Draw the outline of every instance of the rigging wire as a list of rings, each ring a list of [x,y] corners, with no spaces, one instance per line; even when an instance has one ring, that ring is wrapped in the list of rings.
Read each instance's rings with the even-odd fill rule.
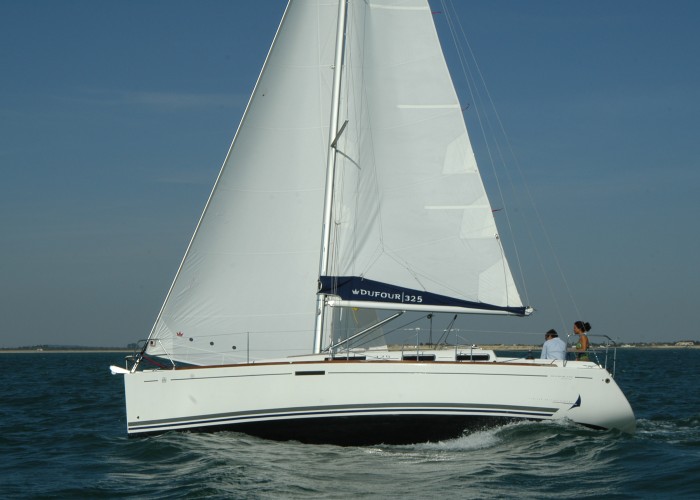
[[[470,69],[469,60],[473,61],[476,68],[476,73],[481,74],[467,38],[461,29],[462,39],[469,50],[470,58],[468,58],[458,36],[457,25],[461,28],[458,17],[455,12],[453,5],[448,6],[445,0],[441,0],[445,17],[462,70],[474,107],[480,129],[494,177],[501,202],[503,206],[510,233],[513,234],[513,230],[499,177],[497,172],[493,149],[500,153],[499,143],[494,139],[492,147],[489,137],[496,138],[489,117],[481,108],[480,102],[487,102],[481,95],[481,88],[485,86],[482,77],[482,86],[478,85],[473,73]],[[517,242],[513,239],[513,246],[527,304],[530,303],[518,249]],[[498,241],[502,254],[504,251],[502,241],[498,237]],[[487,134],[484,124],[491,130],[491,134]],[[507,275],[504,269],[504,280]],[[505,290],[510,289],[506,284]],[[503,259],[503,266],[507,261]]]
[[[570,286],[553,245],[524,174],[522,167],[514,151],[512,144],[501,119],[470,44],[452,2],[448,0],[441,0],[447,22],[470,94],[474,102],[474,106],[496,182],[498,192],[504,206],[506,218],[510,233],[514,234],[509,213],[506,207],[498,174],[495,168],[495,164],[490,144],[485,132],[484,121],[493,133],[492,139],[509,183],[514,192],[514,182],[507,167],[508,163],[505,159],[491,122],[486,114],[482,112],[479,106],[479,102],[485,102],[489,105],[513,163],[519,176],[519,181],[524,188],[529,205],[533,209],[539,228],[542,232],[549,251],[553,257],[557,270],[566,290],[570,301],[578,317],[582,317]],[[540,269],[545,280],[559,317],[561,324],[566,328],[566,323],[563,318],[561,308],[553,287],[549,274],[544,265],[544,260],[529,224],[524,224],[537,257]],[[515,239],[513,243],[515,255],[527,302],[530,302],[519,251]],[[475,72],[481,85],[477,86],[476,76],[471,72],[468,60],[473,61]],[[462,47],[460,40],[464,42],[471,58],[466,59],[466,52]],[[482,97],[479,88],[483,88],[486,99]]]

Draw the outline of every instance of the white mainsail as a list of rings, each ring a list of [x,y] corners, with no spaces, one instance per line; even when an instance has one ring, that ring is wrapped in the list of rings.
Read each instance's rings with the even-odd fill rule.
[[[524,313],[501,244],[427,2],[423,0],[349,1],[339,121],[346,124],[337,139],[329,270],[320,280],[333,305],[436,311]],[[194,236],[150,336],[148,353],[196,364],[236,363],[306,353],[312,349],[321,238],[326,158],[330,142],[329,125],[338,4],[335,0],[290,1],[247,109]]]
[[[459,102],[448,71],[427,2],[421,0],[383,1],[349,3],[341,119],[348,122],[337,142],[338,156],[336,169],[333,229],[333,268],[323,280],[324,292],[342,296],[331,304],[428,311],[525,313],[505,257],[489,203],[475,160]]]

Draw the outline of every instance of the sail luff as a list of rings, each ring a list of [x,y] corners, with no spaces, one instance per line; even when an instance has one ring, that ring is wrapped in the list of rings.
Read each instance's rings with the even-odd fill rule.
[[[323,218],[322,241],[319,271],[319,277],[327,274],[330,250],[330,243],[335,167],[337,135],[338,131],[341,82],[345,45],[345,35],[347,4],[347,0],[339,0],[337,29],[336,34],[336,47],[332,93],[331,114],[329,132],[328,159],[327,163]],[[325,295],[320,293],[317,297],[317,316],[314,335],[314,353],[321,353],[325,316]]]

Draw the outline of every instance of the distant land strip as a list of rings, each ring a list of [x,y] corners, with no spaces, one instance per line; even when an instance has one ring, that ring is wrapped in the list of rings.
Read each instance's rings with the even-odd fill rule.
[[[75,348],[71,347],[41,348],[19,347],[17,348],[0,348],[0,354],[23,353],[35,353],[39,354],[46,353],[120,353],[133,353],[134,349],[122,347],[97,347]]]

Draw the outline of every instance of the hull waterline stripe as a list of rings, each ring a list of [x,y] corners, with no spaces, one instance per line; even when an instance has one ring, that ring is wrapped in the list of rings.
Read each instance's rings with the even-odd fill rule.
[[[547,418],[552,416],[558,408],[546,408],[506,406],[499,407],[491,405],[465,405],[461,408],[456,408],[452,405],[437,409],[434,404],[429,407],[399,405],[387,408],[385,404],[380,407],[374,408],[362,407],[358,408],[343,408],[277,412],[278,413],[247,412],[218,415],[211,415],[194,419],[178,418],[141,422],[128,422],[129,430],[142,430],[165,429],[180,426],[190,426],[241,422],[255,419],[278,420],[304,416],[319,417],[331,415],[364,414],[395,414],[413,415],[423,413],[445,413],[471,415],[500,415]]]

